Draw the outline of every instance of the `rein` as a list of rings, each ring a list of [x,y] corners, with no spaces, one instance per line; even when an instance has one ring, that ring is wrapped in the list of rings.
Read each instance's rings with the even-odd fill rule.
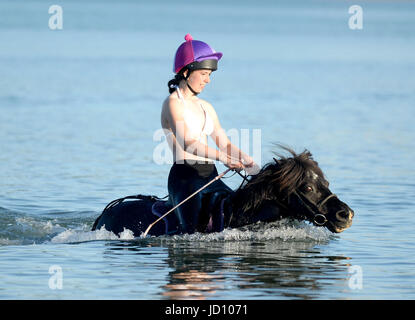
[[[220,179],[227,173],[232,169],[229,168],[220,174],[203,186],[197,190],[185,199],[161,216],[156,220],[148,226],[148,227],[143,234],[143,237],[146,237],[151,228],[158,222],[172,212],[178,207],[187,201],[195,195],[201,191],[214,182]]]

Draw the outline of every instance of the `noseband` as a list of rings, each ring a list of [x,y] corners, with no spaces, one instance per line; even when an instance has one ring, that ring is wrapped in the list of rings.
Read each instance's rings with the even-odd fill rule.
[[[294,190],[293,195],[294,193],[301,202],[307,209],[310,215],[310,218],[313,223],[319,226],[324,226],[327,222],[328,221],[326,217],[320,210],[323,205],[330,199],[333,198],[337,198],[337,196],[333,193],[328,196],[317,204],[312,203],[301,191],[295,191]]]

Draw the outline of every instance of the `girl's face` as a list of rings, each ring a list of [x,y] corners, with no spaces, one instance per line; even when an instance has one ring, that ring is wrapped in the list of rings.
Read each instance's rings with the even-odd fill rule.
[[[205,69],[202,69],[198,70],[194,70],[190,75],[187,81],[188,81],[189,84],[195,91],[200,92],[204,89],[205,85],[209,83],[210,81],[210,76],[212,72],[212,70]]]

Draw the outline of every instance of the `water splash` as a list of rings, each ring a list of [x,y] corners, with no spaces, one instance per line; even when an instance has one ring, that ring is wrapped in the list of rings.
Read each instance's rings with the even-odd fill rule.
[[[321,242],[328,241],[333,235],[331,232],[324,228],[314,226],[304,221],[297,221],[289,219],[284,219],[280,221],[269,223],[260,223],[236,229],[225,229],[224,231],[220,232],[205,234],[199,233],[179,235],[175,235],[170,237],[162,236],[163,240],[172,241],[210,242],[215,241],[223,242],[242,241],[268,241],[272,240],[293,241],[310,241]]]
[[[68,229],[57,235],[51,239],[51,243],[76,243],[89,241],[104,240],[133,240],[134,238],[133,232],[127,229],[117,235],[110,231],[107,231],[104,225],[101,229],[92,231],[80,230],[76,230]]]
[[[200,233],[156,237],[136,238],[131,230],[125,229],[119,235],[105,229],[105,226],[98,230],[90,231],[90,226],[86,225],[81,229],[69,229],[64,231],[53,237],[50,241],[52,243],[76,243],[89,241],[106,240],[145,241],[149,239],[164,242],[226,242],[249,241],[268,241],[272,240],[293,241],[303,241],[324,242],[329,240],[333,235],[331,232],[324,228],[314,226],[305,222],[296,221],[285,219],[280,221],[271,223],[259,223],[246,227],[235,229],[226,229],[220,232],[206,234]]]

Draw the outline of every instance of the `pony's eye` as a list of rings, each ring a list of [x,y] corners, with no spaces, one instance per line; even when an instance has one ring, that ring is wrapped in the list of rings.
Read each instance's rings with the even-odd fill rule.
[[[313,191],[313,188],[310,186],[306,186],[305,190],[307,191],[305,192],[309,192]]]

